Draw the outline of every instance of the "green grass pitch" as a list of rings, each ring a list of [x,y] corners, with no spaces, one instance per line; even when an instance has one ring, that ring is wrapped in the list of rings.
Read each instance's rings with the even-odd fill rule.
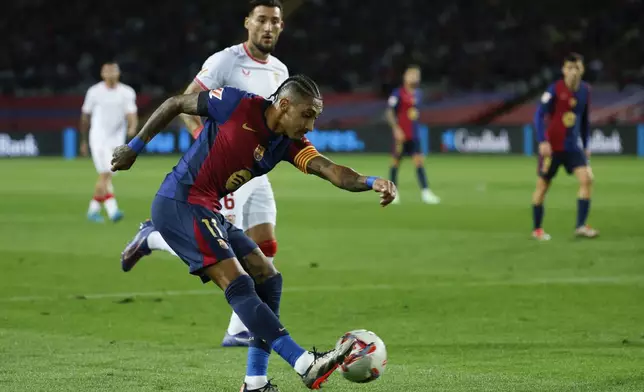
[[[560,172],[546,204],[545,228],[554,238],[549,244],[532,241],[530,199],[534,182],[535,160],[522,157],[433,156],[428,159],[427,170],[433,188],[445,201],[439,206],[421,205],[411,162],[405,161],[400,172],[402,205],[380,209],[376,193],[347,193],[283,164],[270,176],[277,199],[279,251],[275,262],[285,277],[281,319],[298,342],[306,347],[329,348],[343,332],[361,327],[375,331],[386,342],[390,361],[383,377],[370,385],[353,385],[334,374],[324,388],[333,391],[644,391],[644,159],[596,157],[593,162],[597,185],[589,223],[603,232],[595,241],[573,239],[576,204],[576,181]],[[157,252],[127,274],[120,271],[119,253],[145,217],[161,179],[176,162],[176,157],[142,157],[132,170],[115,177],[116,196],[127,217],[120,224],[91,224],[84,219],[95,176],[90,160],[64,161],[56,159],[0,161],[0,391],[238,391],[244,376],[245,350],[218,348],[231,311],[215,285],[202,285],[177,258]],[[387,175],[387,156],[337,155],[333,158],[364,173]],[[297,377],[279,357],[272,356],[269,372],[283,392],[306,390]]]

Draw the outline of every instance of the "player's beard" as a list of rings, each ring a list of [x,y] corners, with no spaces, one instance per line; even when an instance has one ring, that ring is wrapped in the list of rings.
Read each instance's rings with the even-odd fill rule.
[[[265,54],[271,54],[274,50],[277,40],[278,39],[274,38],[272,44],[268,45],[264,45],[261,41],[254,41],[253,44],[258,50]]]

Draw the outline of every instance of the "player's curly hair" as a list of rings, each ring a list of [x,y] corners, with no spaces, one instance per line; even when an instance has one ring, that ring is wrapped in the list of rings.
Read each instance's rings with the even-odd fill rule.
[[[318,86],[311,78],[302,74],[289,77],[285,80],[269,98],[275,101],[285,95],[294,93],[303,96],[309,96],[318,99],[322,99],[322,96]]]

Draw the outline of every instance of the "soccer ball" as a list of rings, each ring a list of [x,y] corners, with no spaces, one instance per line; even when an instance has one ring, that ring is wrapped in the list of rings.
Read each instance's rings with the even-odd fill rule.
[[[387,356],[385,344],[376,334],[370,331],[362,329],[348,332],[341,337],[336,346],[338,346],[350,338],[355,338],[356,342],[353,347],[351,352],[342,365],[340,365],[339,370],[343,377],[351,382],[362,383],[367,383],[375,380],[383,375],[387,362]]]

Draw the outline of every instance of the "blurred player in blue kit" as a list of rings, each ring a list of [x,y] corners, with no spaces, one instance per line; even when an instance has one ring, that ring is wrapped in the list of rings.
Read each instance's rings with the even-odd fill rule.
[[[428,204],[438,204],[441,200],[430,189],[424,167],[424,157],[420,148],[418,123],[419,115],[418,107],[422,98],[422,93],[419,87],[421,76],[420,66],[412,65],[405,70],[403,77],[403,85],[393,91],[388,100],[388,108],[386,112],[386,118],[392,130],[394,142],[392,165],[390,169],[390,180],[397,185],[398,169],[403,156],[410,155],[414,163],[421,192],[421,200]],[[400,198],[396,197],[394,204],[400,203]]]
[[[536,188],[533,194],[533,238],[540,240],[550,240],[550,235],[545,232],[542,226],[544,213],[544,202],[546,194],[560,166],[564,167],[568,174],[574,174],[579,182],[575,236],[595,239],[600,233],[586,224],[587,218],[590,210],[593,176],[589,163],[590,154],[589,145],[590,126],[589,122],[590,100],[590,86],[582,80],[584,69],[582,56],[573,52],[564,58],[562,69],[563,78],[550,85],[543,94],[534,119],[537,139],[539,144],[538,173]],[[548,126],[544,121],[549,117]]]
[[[397,187],[391,182],[380,178],[363,176],[348,167],[338,165],[321,155],[305,138],[323,109],[322,97],[316,83],[306,76],[298,75],[289,78],[267,99],[230,87],[172,97],[157,109],[130,144],[115,149],[111,170],[128,170],[147,143],[176,116],[182,113],[207,117],[204,128],[194,143],[164,180],[152,204],[152,222],[165,241],[189,267],[190,272],[206,282],[211,280],[222,289],[229,304],[251,333],[246,379],[242,391],[274,392],[278,389],[267,378],[268,359],[272,349],[294,368],[308,388],[317,389],[344,360],[351,351],[354,341],[350,340],[325,353],[309,352],[300,347],[291,337],[279,320],[279,311],[282,289],[282,276],[251,239],[222,216],[220,200],[255,177],[268,173],[281,161],[287,161],[303,172],[321,177],[339,188],[353,192],[374,190],[381,194],[380,204],[385,207],[395,199]]]

